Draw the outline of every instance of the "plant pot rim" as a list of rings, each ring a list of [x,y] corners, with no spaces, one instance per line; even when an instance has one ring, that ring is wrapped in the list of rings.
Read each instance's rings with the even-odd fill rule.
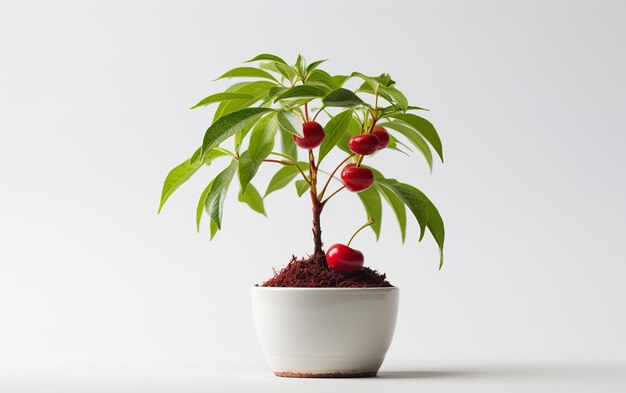
[[[388,287],[322,287],[268,287],[253,285],[251,288],[254,290],[260,289],[258,290],[283,291],[337,291],[341,292],[354,291],[382,291],[399,290],[399,287],[394,286]]]

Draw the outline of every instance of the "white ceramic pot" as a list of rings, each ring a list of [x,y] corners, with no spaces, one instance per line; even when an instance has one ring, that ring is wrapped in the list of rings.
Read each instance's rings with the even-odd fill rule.
[[[273,371],[277,376],[294,377],[342,377],[375,376],[383,361],[392,339],[397,315],[399,292],[398,287],[380,288],[294,288],[252,287],[252,306],[256,330],[261,347]]]

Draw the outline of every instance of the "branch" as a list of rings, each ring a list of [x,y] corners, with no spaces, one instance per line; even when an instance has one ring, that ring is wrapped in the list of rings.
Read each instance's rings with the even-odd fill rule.
[[[335,195],[341,191],[347,186],[344,185],[338,189],[330,195],[324,200],[321,203],[323,207],[329,199],[330,200],[334,195]]]
[[[332,171],[330,175],[318,197],[320,201],[323,197],[326,190],[335,174],[340,167],[351,158],[355,155],[351,154],[338,164],[336,168]]]

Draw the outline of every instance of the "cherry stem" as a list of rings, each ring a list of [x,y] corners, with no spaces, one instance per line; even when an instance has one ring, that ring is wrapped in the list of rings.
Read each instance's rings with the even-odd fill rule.
[[[375,223],[375,220],[371,218],[367,221],[367,222],[357,229],[355,233],[352,234],[352,235],[346,244],[346,246],[350,247],[351,242],[358,233],[363,229]]]
[[[301,167],[295,162],[284,161],[278,160],[266,159],[262,161],[265,162],[277,163],[286,166],[293,165],[297,168],[300,173],[305,181],[307,182],[307,184],[311,185],[311,181],[309,179],[303,171]]]
[[[309,116],[308,105],[306,102],[304,105],[305,118],[308,123],[309,121]]]
[[[329,200],[335,195],[341,191],[346,187],[345,184],[344,185],[335,191],[331,194],[325,199],[320,203],[323,205],[325,205],[327,202]]]
[[[329,177],[319,195],[318,198],[320,200],[322,199],[324,195],[326,190],[338,169],[344,164],[351,158],[355,155],[354,154],[350,154],[350,155],[340,162],[337,166],[331,173]]]
[[[318,115],[322,112],[325,107],[326,106],[322,106],[315,114],[312,120],[313,121],[315,121]]]

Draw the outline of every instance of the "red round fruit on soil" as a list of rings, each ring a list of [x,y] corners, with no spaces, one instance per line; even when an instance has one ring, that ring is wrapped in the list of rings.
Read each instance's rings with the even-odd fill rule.
[[[350,163],[343,168],[341,174],[341,178],[347,189],[353,192],[358,192],[363,191],[367,189],[373,184],[374,180],[374,175],[371,169],[364,167],[357,167],[354,163]]]
[[[372,154],[378,150],[379,146],[379,140],[377,136],[373,134],[362,134],[360,135],[352,136],[349,141],[349,147],[351,151],[357,154],[366,155]]]
[[[325,134],[323,128],[319,123],[315,122],[307,122],[303,124],[303,138],[294,135],[293,138],[296,144],[300,147],[304,149],[312,149],[318,147],[322,143],[325,138]]]
[[[382,127],[376,127],[372,132],[372,134],[377,136],[379,139],[379,143],[378,150],[384,149],[384,148],[388,146],[390,138],[388,132]]]
[[[326,253],[326,261],[329,267],[333,270],[340,273],[349,274],[353,273],[361,269],[364,263],[364,255],[359,251],[342,244],[335,244],[329,248]]]

